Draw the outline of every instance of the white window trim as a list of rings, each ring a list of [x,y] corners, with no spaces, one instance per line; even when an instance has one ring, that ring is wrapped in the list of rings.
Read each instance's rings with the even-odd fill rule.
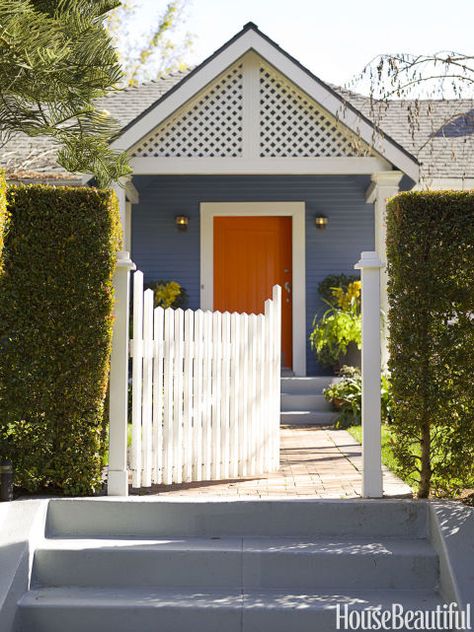
[[[200,250],[201,310],[213,310],[213,289],[214,267],[213,255],[214,251],[214,217],[237,216],[288,216],[292,218],[292,334],[293,356],[293,371],[296,376],[306,376],[306,281],[305,258],[305,202],[299,201],[287,202],[201,202],[200,207]]]

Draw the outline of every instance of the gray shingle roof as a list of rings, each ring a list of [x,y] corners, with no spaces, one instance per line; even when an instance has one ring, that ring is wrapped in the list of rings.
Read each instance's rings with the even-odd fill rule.
[[[424,179],[441,178],[457,178],[474,177],[474,116],[468,116],[474,107],[474,99],[438,100],[403,100],[386,103],[377,102],[373,104],[369,98],[338,88],[338,92],[370,119],[376,123],[384,132],[418,159],[421,165],[421,174]]]
[[[430,100],[417,102],[413,101],[395,101],[372,104],[369,98],[341,88],[332,86],[339,94],[368,118],[375,122],[383,132],[420,160],[422,177],[426,179],[474,177],[474,116],[464,116],[474,109],[474,100]],[[30,138],[19,134],[0,150],[0,164],[6,165],[9,172],[22,179],[49,179],[76,181],[80,178],[64,171],[55,161],[55,147],[51,140],[46,138]],[[186,76],[187,72],[179,72],[139,86],[128,88],[100,100],[99,105],[110,112],[124,128]],[[409,123],[417,111],[414,124]]]

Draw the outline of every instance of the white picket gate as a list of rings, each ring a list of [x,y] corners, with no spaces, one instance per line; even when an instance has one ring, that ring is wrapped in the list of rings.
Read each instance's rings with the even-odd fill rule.
[[[133,276],[133,339],[130,346],[133,370],[132,385],[132,445],[131,454],[132,486],[136,488],[162,484],[234,478],[260,474],[278,469],[279,464],[281,309],[281,287],[273,287],[273,297],[265,302],[265,313],[260,315],[153,308],[153,290],[143,291],[143,274],[138,270]]]

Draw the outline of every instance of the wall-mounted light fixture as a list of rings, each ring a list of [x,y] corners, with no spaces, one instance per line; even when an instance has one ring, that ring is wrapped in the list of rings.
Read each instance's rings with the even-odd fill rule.
[[[188,227],[189,219],[189,217],[182,215],[175,217],[175,219],[177,228],[182,231],[186,231]]]
[[[320,230],[321,230],[325,229],[328,223],[328,217],[324,215],[318,215],[314,217],[314,223],[316,227]]]

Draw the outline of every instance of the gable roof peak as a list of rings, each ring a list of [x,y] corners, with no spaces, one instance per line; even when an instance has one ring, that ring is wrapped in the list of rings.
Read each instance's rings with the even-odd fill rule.
[[[243,31],[250,30],[250,29],[258,31],[259,29],[257,25],[254,22],[250,21],[245,24],[244,24],[242,29]]]
[[[266,35],[260,31],[254,23],[249,22],[238,33],[198,66],[179,81],[134,119],[126,125],[112,146],[123,151],[129,150],[181,107],[192,99],[250,51],[254,52],[279,73],[285,77],[310,99],[321,105],[323,109],[368,145],[374,144],[375,134],[377,139],[377,146],[373,149],[387,161],[408,175],[415,181],[419,178],[419,167],[416,158],[407,150],[397,143],[384,132],[378,133],[373,121],[368,118],[344,96],[322,81]]]

